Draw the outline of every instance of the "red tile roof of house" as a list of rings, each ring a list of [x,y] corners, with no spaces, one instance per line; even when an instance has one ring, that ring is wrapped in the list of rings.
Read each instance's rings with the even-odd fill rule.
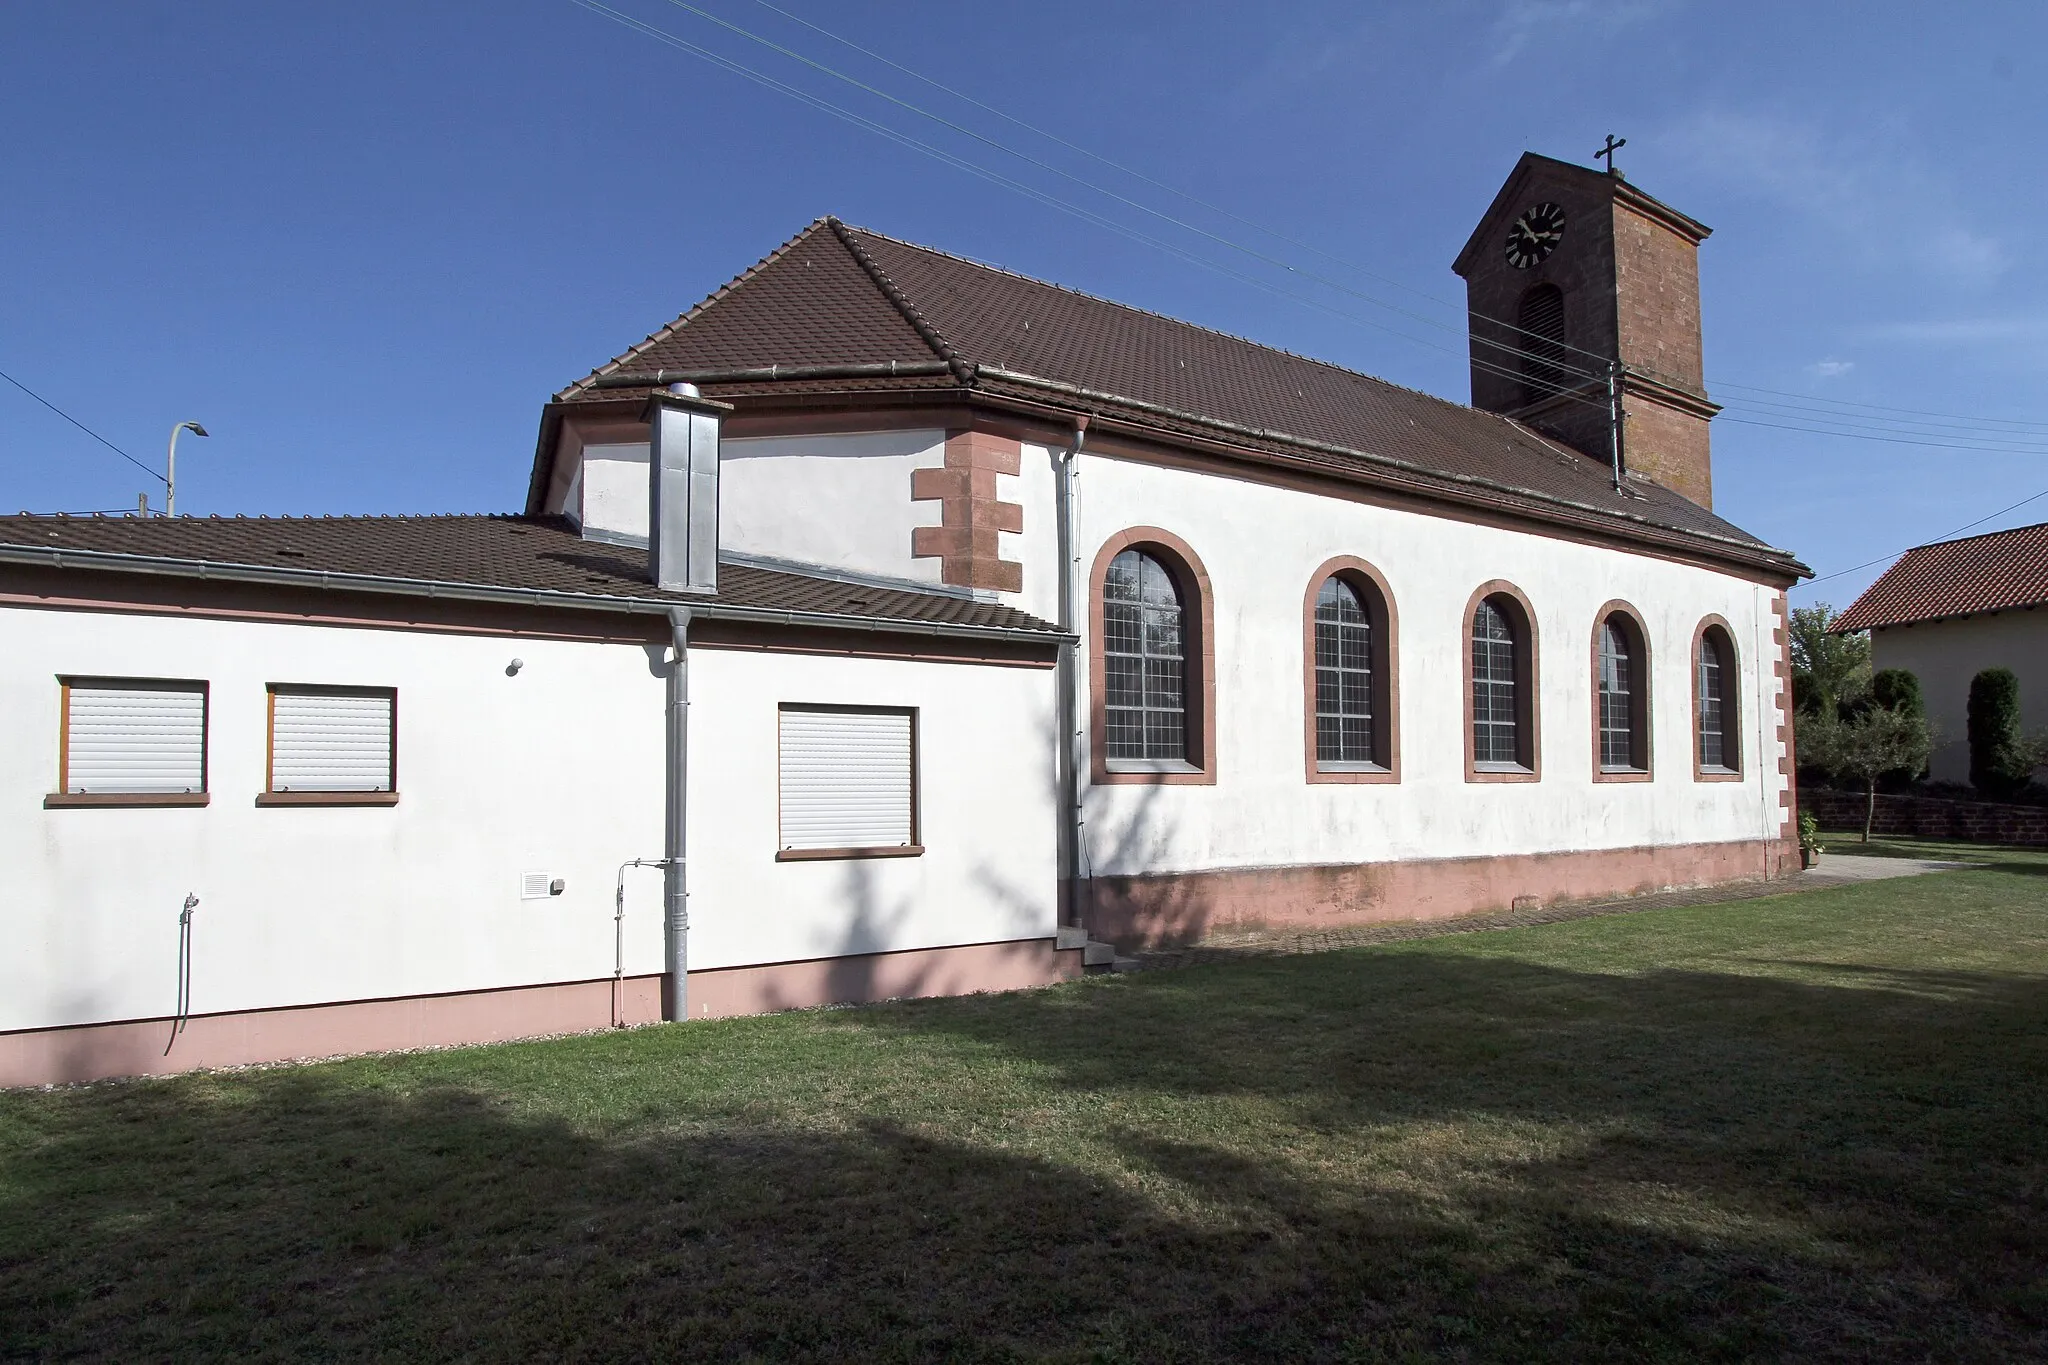
[[[733,401],[766,394],[912,389],[970,391],[1123,418],[1167,434],[1226,440],[1236,447],[1313,460],[1339,476],[1399,480],[1406,491],[1475,500],[1544,517],[1626,523],[1718,541],[1735,554],[1792,576],[1807,572],[1797,561],[1652,480],[1633,474],[1623,492],[1614,490],[1608,463],[1559,445],[1506,418],[1322,362],[825,219],[819,220],[671,324],[558,394],[557,406],[644,396],[662,371],[697,382],[707,396]],[[912,366],[914,373],[825,378],[736,376],[730,372],[780,366],[886,366]],[[539,512],[553,452],[544,428],[527,510]]]
[[[1918,547],[1909,550],[1845,611],[1830,628],[1838,632],[1943,619],[2048,603],[2048,522]]]

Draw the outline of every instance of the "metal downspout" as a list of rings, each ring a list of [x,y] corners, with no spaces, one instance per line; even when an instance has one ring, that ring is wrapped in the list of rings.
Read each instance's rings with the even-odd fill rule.
[[[1058,625],[1067,638],[1061,646],[1058,662],[1056,707],[1061,734],[1058,765],[1062,811],[1061,878],[1066,894],[1065,921],[1085,925],[1081,896],[1084,861],[1082,854],[1083,827],[1078,689],[1080,665],[1075,552],[1076,490],[1079,458],[1089,418],[1077,417],[1072,442],[1056,463],[1056,537],[1060,568],[1058,583]]]
[[[687,606],[675,606],[667,612],[676,656],[668,680],[666,829],[664,843],[664,859],[666,863],[665,968],[669,980],[668,1019],[679,1021],[689,1019],[687,988],[688,884],[687,872],[688,636],[693,611]]]

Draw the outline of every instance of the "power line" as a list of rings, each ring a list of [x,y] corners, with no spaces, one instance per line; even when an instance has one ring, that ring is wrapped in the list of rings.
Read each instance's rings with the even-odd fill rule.
[[[1357,263],[1292,236],[1100,154],[932,78],[767,0],[753,0],[754,4],[962,102],[1111,169],[1255,231],[1416,296],[1455,309],[1458,303],[1367,269]],[[682,0],[668,2],[770,48],[1011,155],[1016,156],[1181,227],[1290,270],[1296,268],[1262,254],[1102,188],[924,110],[761,37]],[[1860,404],[1850,405],[1930,417],[1952,418],[1963,423],[1985,422],[2039,428],[2048,435],[2048,423],[1970,417]],[[1565,344],[1466,307],[1466,317],[1501,327],[1518,335],[1561,345]],[[1716,381],[1715,386],[1805,400],[1811,396]],[[1808,404],[1778,404],[1751,400],[1744,407],[1800,409]],[[1456,331],[1437,321],[1394,309],[1431,325]],[[1575,347],[1566,348],[1596,360],[1606,359],[1597,353]],[[1381,307],[1395,307],[1370,296],[1347,290]],[[1591,370],[1571,367],[1584,378],[1601,377]],[[1811,416],[1817,419],[1829,415],[1826,408],[1813,408]],[[1309,278],[1343,288],[1319,277],[1296,271]],[[1933,424],[1908,422],[1898,425],[1910,428]],[[1482,337],[1474,337],[1483,344],[1501,345]],[[1842,400],[1816,399],[1820,403],[1837,403]],[[1522,348],[1501,346],[1520,354]]]
[[[2048,489],[2044,489],[2028,497],[1914,546],[1879,557],[1849,568],[1811,579],[1803,586],[1809,587],[1857,572],[1888,560],[1894,560],[1909,550],[1952,539],[1966,531],[2048,496]]]
[[[1297,292],[1288,290],[1136,229],[880,123],[617,10],[599,0],[571,0],[575,4],[706,61],[718,67],[961,170],[1129,238],[1230,278],[1348,321],[1371,326],[1418,345],[1457,356],[1458,352]],[[1483,361],[1471,361],[1476,368],[1520,380],[1533,386],[1605,410],[1606,405],[1572,395],[1569,387],[1522,376]]]
[[[61,409],[8,374],[0,371],[0,377],[40,404],[121,457],[161,482],[167,482],[165,477]]]
[[[1463,330],[1366,293],[1330,277],[1313,272],[1134,199],[930,111],[683,0],[668,0],[669,4],[801,64],[1052,175],[1056,175],[1132,209],[1285,272],[1341,292],[1423,324],[1456,333]],[[1548,344],[1604,362],[1606,358],[1551,337],[1540,337]],[[1471,334],[1477,343],[1520,354],[1519,346]],[[1539,335],[1500,319],[1485,319],[1495,325],[1532,338]],[[1578,368],[1576,372],[1587,378],[1597,377],[1594,371]]]
[[[1715,379],[1716,387],[1806,400],[1811,403],[1824,404],[1926,417],[1945,418],[1968,422],[1977,422],[2039,428],[2048,432],[2048,422],[2020,419],[1981,417],[1975,417],[1864,403],[1851,400],[1834,399],[1739,384],[1728,381]]]
[[[1447,354],[1459,352],[1234,269],[911,136],[593,0],[573,2],[727,70],[955,167],[1136,241],[1262,290]],[[1261,262],[1446,332],[1456,329],[1222,236],[1118,193],[920,107],[683,0],[667,0],[672,5],[775,52],[998,151]],[[1751,400],[1729,406],[1762,414],[1759,418],[1725,417],[1724,421],[1848,439],[1991,453],[2048,454],[2048,450],[2018,447],[2025,434],[1925,431],[1926,422],[1882,425],[1826,409]],[[1283,240],[1357,269],[1361,268],[1124,167],[930,79],[763,0],[755,2],[912,77],[1091,158]],[[1549,382],[1522,369],[1511,369],[1470,356],[1473,369],[1512,380],[1530,389],[1603,410],[1607,405],[1576,392],[1582,385]],[[1599,355],[1468,309],[1468,317],[1599,360]],[[1547,356],[1542,363],[1546,372],[1599,382],[1605,375]],[[1473,331],[1469,340],[1507,352],[1526,365],[1529,348],[1486,338]],[[1831,425],[1799,425],[1760,418],[1788,416],[1798,421]]]

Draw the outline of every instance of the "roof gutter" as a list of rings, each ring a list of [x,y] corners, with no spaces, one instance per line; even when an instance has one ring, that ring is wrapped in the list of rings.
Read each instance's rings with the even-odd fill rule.
[[[1607,518],[1625,520],[1655,531],[1671,531],[1635,513],[1599,507],[1471,475],[1437,470],[1391,457],[1267,428],[1254,427],[1128,397],[988,365],[978,366],[979,376],[1036,388],[1089,402],[1128,409],[1237,436],[1277,443],[1323,454],[1361,460],[1415,476],[1425,484],[1448,482]],[[1741,552],[1745,557],[1774,564],[1803,577],[1812,572],[1786,553],[1708,532],[1686,530],[1675,533],[1687,538],[1715,542]]]
[[[977,640],[1004,640],[1050,646],[1073,641],[1074,635],[1062,632],[744,606],[709,601],[680,603],[675,600],[504,587],[435,580],[321,570],[300,570],[92,550],[0,544],[0,565],[129,573],[167,577],[428,598],[452,601],[619,613],[668,619],[675,607],[688,605],[693,619],[755,624],[796,625],[853,631]]]

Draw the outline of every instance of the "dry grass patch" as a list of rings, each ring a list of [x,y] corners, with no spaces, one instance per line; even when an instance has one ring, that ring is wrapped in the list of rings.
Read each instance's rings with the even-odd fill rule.
[[[1048,992],[823,1012],[263,1072],[0,1096],[0,1356],[95,1359],[262,1357],[1040,1360],[2008,1359],[2048,1350],[2048,857],[1995,852],[1989,869],[1765,899],[1082,983]]]

